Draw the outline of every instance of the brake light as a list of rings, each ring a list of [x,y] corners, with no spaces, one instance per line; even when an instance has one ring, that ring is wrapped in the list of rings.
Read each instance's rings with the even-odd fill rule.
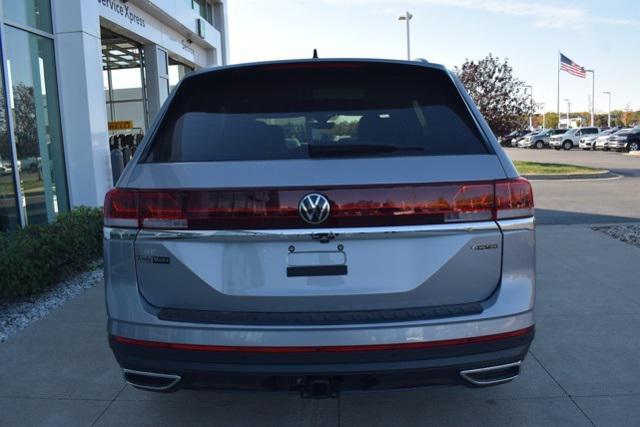
[[[529,217],[534,215],[534,202],[532,188],[528,180],[521,178],[516,179],[496,182],[495,195],[495,200],[496,208],[495,219],[501,219]]]
[[[307,189],[206,190],[134,190],[114,189],[107,194],[105,200],[105,226],[156,229],[259,229],[351,227],[417,225],[480,221],[533,216],[533,198],[529,181],[519,178],[514,180],[457,184],[404,185],[395,186],[343,187],[313,190],[324,195],[330,202],[330,214],[328,219],[320,225],[312,225],[305,222],[298,213],[298,205],[301,199],[311,191]]]
[[[335,62],[315,61],[313,62],[287,63],[277,64],[272,64],[262,67],[266,71],[294,70],[303,69],[305,70],[310,69],[328,69],[361,68],[366,64],[354,62]]]
[[[104,204],[104,225],[115,227],[138,228],[138,205],[137,194],[133,191],[117,189],[112,189],[106,194]]]

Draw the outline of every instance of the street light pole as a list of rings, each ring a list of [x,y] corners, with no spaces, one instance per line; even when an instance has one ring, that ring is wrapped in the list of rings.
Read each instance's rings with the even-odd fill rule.
[[[571,127],[570,126],[570,109],[571,103],[569,99],[564,99],[562,100],[567,102],[567,117],[566,115],[567,123],[567,128]]]
[[[612,92],[606,91],[602,93],[608,95],[608,118],[607,125],[610,129],[611,125],[611,93]]]
[[[590,126],[594,127],[594,113],[595,93],[595,72],[592,68],[591,70],[585,70],[585,72],[590,72],[592,75],[592,87],[591,106],[591,117]]]
[[[546,128],[546,115],[544,110],[545,104],[546,103],[538,103],[537,106],[540,110],[542,115],[542,129],[545,130]]]
[[[530,91],[530,105],[533,110],[533,97],[532,93],[533,93],[531,85],[525,85],[524,87],[529,89]],[[532,115],[532,111],[530,111],[529,118],[529,129],[532,130],[533,128]]]
[[[410,20],[411,20],[413,16],[410,12],[406,11],[405,15],[399,17],[398,20],[402,21],[406,21],[406,26],[407,46],[407,60],[411,61],[410,44]]]

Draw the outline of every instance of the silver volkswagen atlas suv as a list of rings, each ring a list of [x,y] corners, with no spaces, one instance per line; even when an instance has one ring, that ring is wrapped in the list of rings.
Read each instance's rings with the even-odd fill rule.
[[[456,76],[439,65],[417,62],[370,60],[314,60],[237,65],[197,71],[184,78],[168,99],[134,157],[104,201],[105,276],[109,342],[129,384],[159,392],[187,388],[296,391],[304,397],[334,397],[344,390],[394,389],[435,384],[493,385],[515,379],[534,335],[535,240],[533,195],[529,182],[521,178]]]

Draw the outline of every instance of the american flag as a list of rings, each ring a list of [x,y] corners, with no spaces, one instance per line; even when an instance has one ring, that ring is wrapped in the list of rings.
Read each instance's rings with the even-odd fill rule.
[[[584,67],[580,66],[574,62],[564,55],[560,53],[560,69],[580,78],[586,78],[586,73]]]

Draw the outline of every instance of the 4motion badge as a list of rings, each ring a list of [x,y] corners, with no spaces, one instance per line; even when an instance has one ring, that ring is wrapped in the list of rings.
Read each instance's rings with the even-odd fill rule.
[[[476,250],[485,250],[496,249],[498,248],[498,244],[476,244],[471,247],[471,249]]]

